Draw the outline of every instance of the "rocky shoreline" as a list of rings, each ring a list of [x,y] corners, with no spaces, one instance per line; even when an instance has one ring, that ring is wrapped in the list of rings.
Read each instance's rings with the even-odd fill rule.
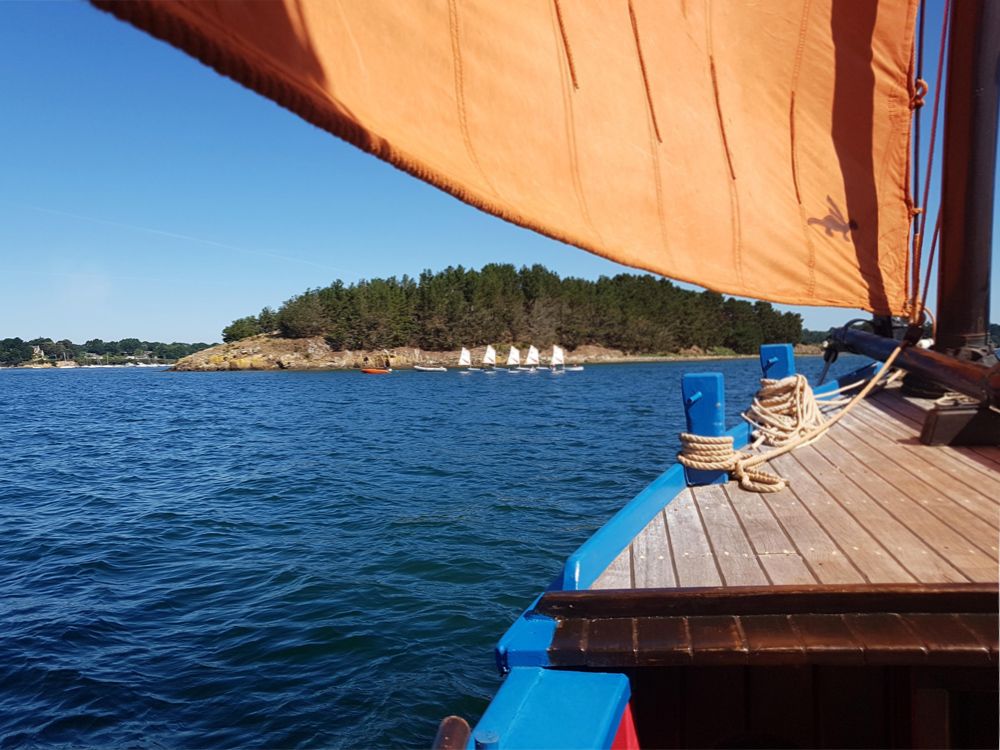
[[[323,337],[288,339],[271,334],[263,334],[208,348],[179,360],[172,369],[178,371],[317,370],[350,369],[388,364],[394,369],[407,369],[417,365],[433,365],[456,366],[460,351],[430,351],[406,347],[374,351],[351,350],[339,351],[332,349]],[[585,345],[566,353],[567,365],[583,364],[729,359],[753,356],[732,354],[712,355],[696,349],[668,355],[636,355],[593,345]],[[474,363],[481,361],[485,347],[475,347],[470,349]],[[818,347],[795,347],[799,354],[819,354]],[[498,359],[505,360],[507,345],[498,346]]]

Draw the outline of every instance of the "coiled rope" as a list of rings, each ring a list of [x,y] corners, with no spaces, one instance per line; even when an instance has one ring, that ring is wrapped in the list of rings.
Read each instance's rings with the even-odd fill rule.
[[[764,443],[775,446],[775,450],[764,453],[753,453],[734,450],[732,436],[710,437],[681,432],[682,451],[677,460],[686,467],[700,470],[728,472],[744,490],[762,493],[779,492],[788,485],[786,479],[758,468],[770,460],[816,440],[848,413],[879,384],[905,346],[905,341],[893,351],[878,371],[850,401],[833,417],[824,419],[819,403],[804,377],[799,375],[779,380],[763,379],[761,388],[744,417],[754,428],[752,450]]]

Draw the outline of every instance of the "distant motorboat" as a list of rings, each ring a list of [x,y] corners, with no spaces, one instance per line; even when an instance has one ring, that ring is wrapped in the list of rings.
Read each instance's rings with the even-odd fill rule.
[[[391,368],[362,368],[361,371],[364,374],[369,374],[373,375],[382,374],[389,374],[392,372]]]
[[[443,366],[436,366],[414,365],[412,369],[423,372],[447,372],[447,368]]]
[[[573,366],[568,366],[564,367],[565,372],[566,371],[582,371],[585,369],[584,366],[580,365],[577,365]]]
[[[520,353],[518,347],[511,346],[506,363],[508,367],[508,372],[514,373],[518,371],[520,363]]]

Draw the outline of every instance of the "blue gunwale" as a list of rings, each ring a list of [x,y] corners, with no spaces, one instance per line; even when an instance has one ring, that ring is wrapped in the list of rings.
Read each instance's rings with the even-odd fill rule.
[[[518,667],[511,671],[470,736],[467,746],[469,750],[527,749],[542,748],[609,748],[613,742],[630,696],[629,680],[624,674]]]
[[[674,463],[631,500],[569,556],[560,574],[547,590],[587,590],[645,526],[686,488],[683,466]],[[547,650],[556,627],[555,620],[532,612],[541,594],[512,625],[499,641],[495,651],[498,670],[504,675],[514,666],[548,666]],[[814,389],[815,395],[822,395],[872,376],[878,365],[873,362]],[[746,422],[742,422],[724,432],[733,438],[735,449],[744,447],[750,442],[750,428]]]
[[[575,551],[567,560],[561,578],[561,590],[587,590],[644,527],[686,487],[683,468],[676,462],[630,501]],[[871,363],[814,389],[814,393],[819,396],[871,376],[876,368],[876,363]],[[744,421],[723,433],[732,437],[736,449],[744,447],[750,442],[750,425]]]
[[[645,526],[687,487],[684,470],[680,463],[674,463],[631,500],[568,557],[561,573],[546,590],[587,590]],[[578,674],[582,680],[584,673],[570,673],[549,669],[548,649],[557,626],[555,619],[534,612],[543,591],[500,638],[495,651],[498,670],[508,677],[476,729],[510,727],[514,717],[542,697],[536,688],[543,673]],[[875,373],[878,363],[873,362],[814,389],[814,394],[820,396],[870,377]],[[723,433],[733,438],[734,448],[744,448],[750,441],[751,433],[749,424],[743,421]],[[525,746],[538,746],[539,734],[549,722],[539,720],[533,723]],[[627,683],[624,696],[615,699],[615,715],[620,717],[628,698]],[[609,747],[613,735],[603,738],[595,747]],[[595,674],[587,673],[582,685]],[[471,737],[469,748],[476,746]]]

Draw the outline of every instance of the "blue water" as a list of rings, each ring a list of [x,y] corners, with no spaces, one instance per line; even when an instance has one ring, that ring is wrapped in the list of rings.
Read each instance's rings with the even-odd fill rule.
[[[596,366],[565,375],[400,372],[378,378],[353,372],[175,373],[145,370],[0,370],[0,745],[6,747],[79,746],[172,748],[427,747],[440,718],[453,712],[476,720],[498,686],[491,649],[502,632],[558,572],[565,557],[673,460],[683,422],[678,385],[685,370],[724,370],[731,419],[748,403],[759,369],[753,360],[727,362]],[[806,375],[819,370],[819,359],[799,361]],[[860,365],[843,358],[839,371]]]

